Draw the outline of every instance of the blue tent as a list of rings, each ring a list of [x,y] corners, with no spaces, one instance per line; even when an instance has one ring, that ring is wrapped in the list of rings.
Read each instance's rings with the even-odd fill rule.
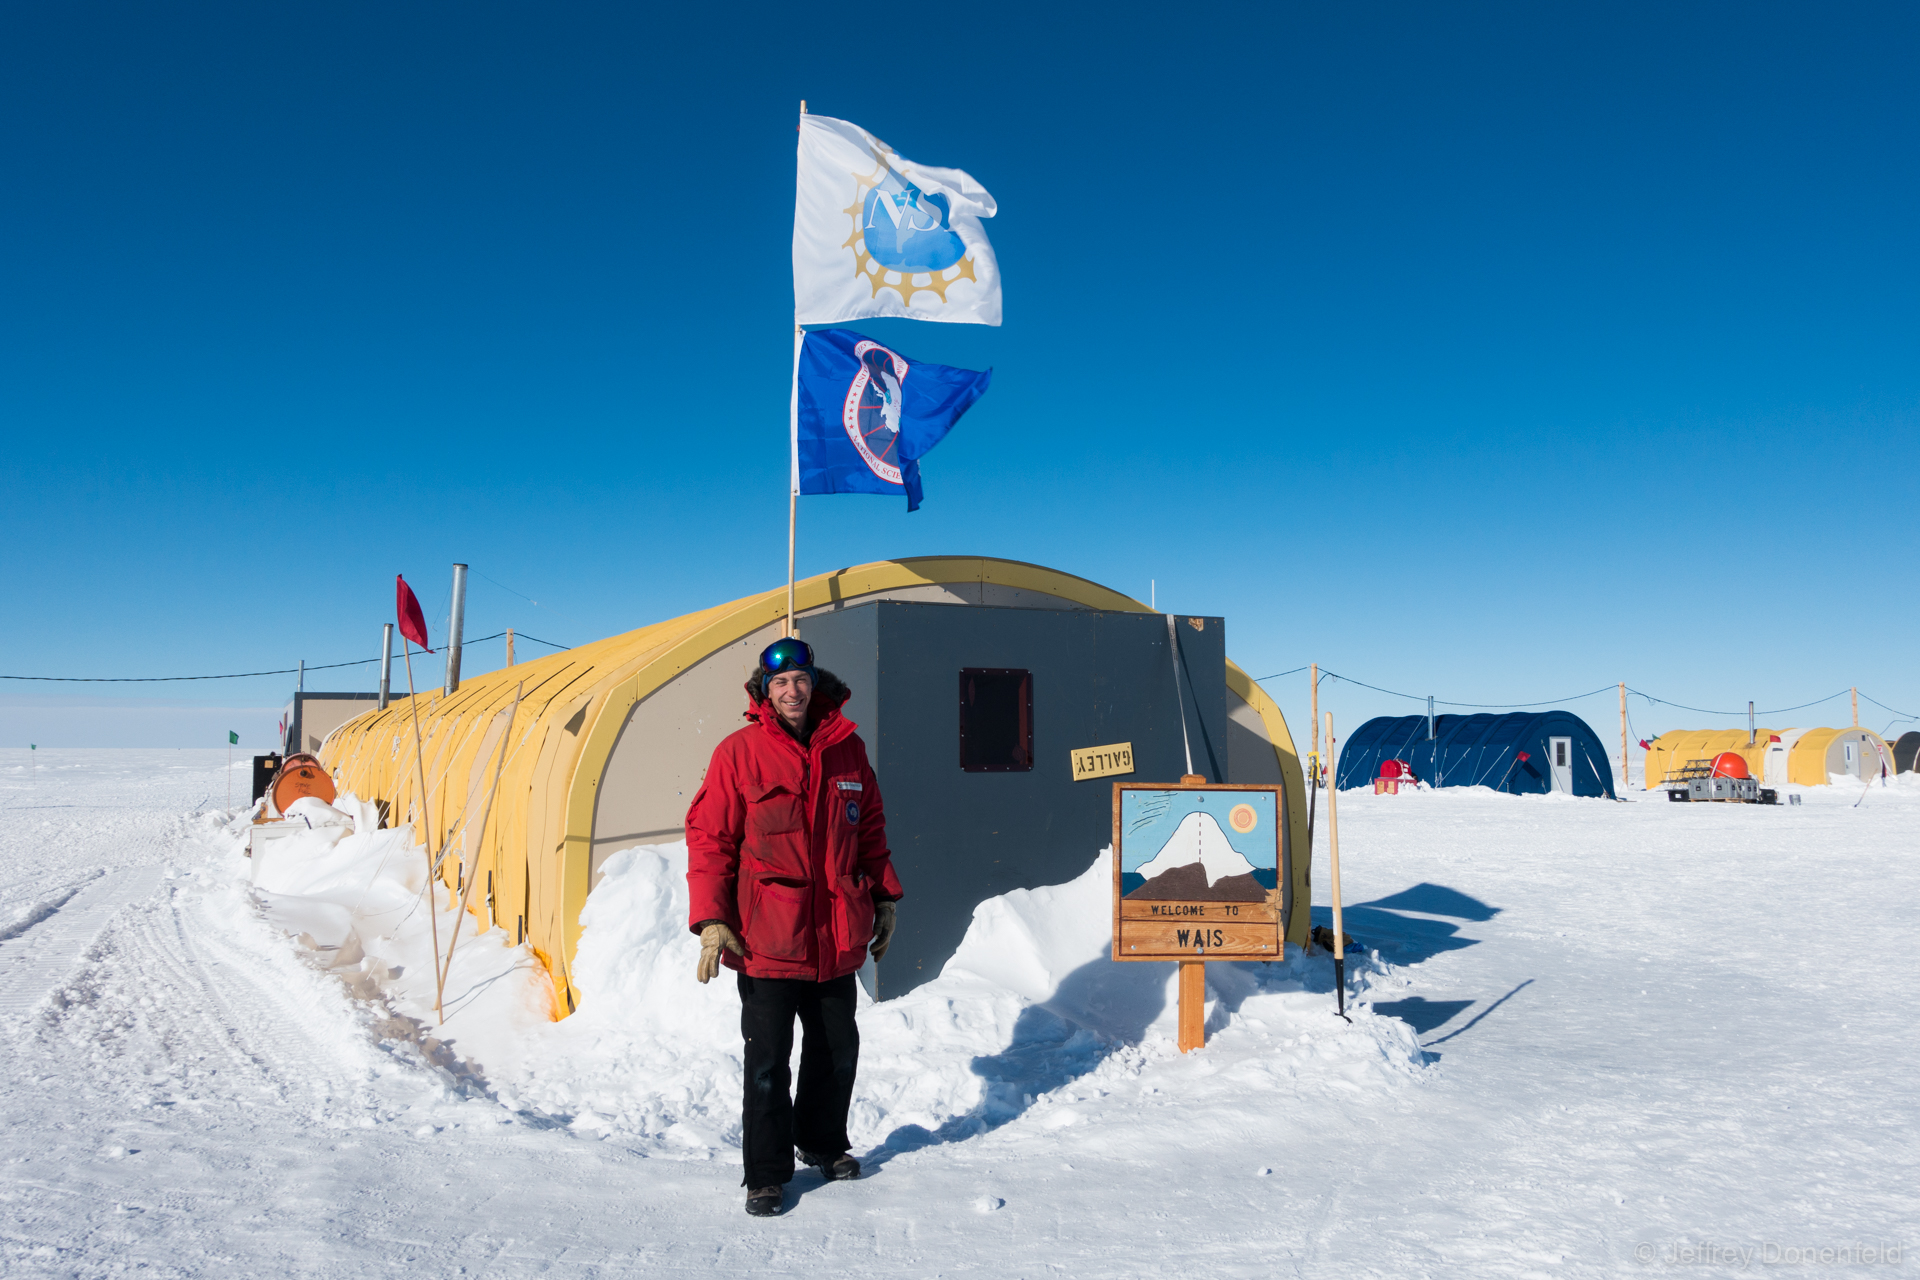
[[[1442,715],[1436,717],[1433,739],[1428,739],[1426,716],[1378,717],[1363,723],[1339,749],[1336,784],[1342,789],[1367,786],[1378,775],[1382,762],[1394,758],[1410,765],[1415,778],[1434,786],[1484,786],[1514,794],[1555,791],[1555,774],[1560,775],[1561,789],[1577,796],[1614,798],[1614,783],[1606,751],[1587,723],[1569,712],[1553,710],[1504,714]]]

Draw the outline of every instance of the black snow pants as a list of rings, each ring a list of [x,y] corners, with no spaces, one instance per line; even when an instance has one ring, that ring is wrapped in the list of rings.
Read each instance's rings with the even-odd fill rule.
[[[846,1126],[858,1061],[859,1037],[855,1019],[857,978],[851,974],[823,983],[794,979],[767,979],[738,974],[745,1075],[743,1114],[744,1186],[751,1188],[787,1184],[795,1173],[795,1146],[815,1154],[836,1156],[850,1149]],[[803,1032],[797,1097],[791,1095],[790,1062],[796,1016]]]

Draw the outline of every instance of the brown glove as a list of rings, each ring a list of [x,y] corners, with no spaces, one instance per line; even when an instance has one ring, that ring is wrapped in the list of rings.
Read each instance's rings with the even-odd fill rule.
[[[890,901],[875,904],[874,935],[871,946],[871,957],[877,961],[883,958],[888,949],[897,924],[897,912],[896,903]]]
[[[723,946],[737,956],[744,956],[744,949],[736,934],[726,924],[716,922],[705,925],[700,935],[702,948],[696,972],[697,980],[703,984],[709,982],[718,972],[721,966],[719,952]]]

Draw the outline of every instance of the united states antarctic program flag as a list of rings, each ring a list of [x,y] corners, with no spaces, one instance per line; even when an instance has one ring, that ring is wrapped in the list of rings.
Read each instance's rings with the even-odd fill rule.
[[[996,213],[993,197],[964,171],[919,165],[902,157],[865,130],[849,122],[819,115],[802,115],[800,125],[793,258],[796,324],[831,324],[878,316],[995,325],[1001,324],[1001,286],[996,260],[980,221]]]
[[[992,371],[978,372],[914,361],[849,329],[807,332],[797,374],[796,491],[801,494],[857,493],[906,495],[910,512],[919,508],[923,496],[918,464],[990,385]]]

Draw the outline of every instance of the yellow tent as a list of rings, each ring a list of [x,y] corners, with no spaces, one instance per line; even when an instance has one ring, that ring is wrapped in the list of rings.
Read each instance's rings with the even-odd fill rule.
[[[1871,731],[1855,727],[1844,729],[1817,728],[1804,731],[1793,744],[1788,758],[1788,782],[1801,785],[1823,785],[1829,783],[1829,775],[1838,774],[1870,779],[1880,774],[1883,760],[1891,773],[1892,752],[1883,739]]]
[[[1746,730],[1671,730],[1650,742],[1644,769],[1644,788],[1650,790],[1660,788],[1664,779],[1696,760],[1710,760],[1722,752],[1732,751],[1742,757],[1752,778],[1763,778],[1763,757],[1774,730],[1762,728],[1755,731],[1752,747]]]
[[[1750,747],[1746,730],[1673,730],[1650,742],[1646,759],[1645,788],[1658,789],[1664,777],[1685,767],[1691,760],[1710,759],[1724,751],[1732,751],[1744,758],[1751,776],[1767,785],[1827,785],[1830,773],[1870,778],[1879,774],[1883,758],[1891,762],[1891,750],[1877,734],[1856,727],[1847,729],[1757,729]]]
[[[342,788],[386,804],[392,824],[407,822],[467,855],[476,879],[473,907],[482,928],[494,923],[531,945],[555,981],[554,1016],[572,1012],[581,997],[572,977],[580,914],[599,864],[619,848],[680,838],[683,817],[716,742],[741,724],[741,682],[761,649],[780,634],[787,605],[784,587],[469,679],[450,698],[435,690],[417,696],[429,793],[423,805],[415,780],[411,711],[406,700],[360,715],[329,735],[320,754]],[[928,557],[879,562],[807,579],[796,584],[796,606],[803,632],[807,615],[877,600],[1150,613],[1148,606],[1094,583],[1037,565],[978,557]],[[1226,672],[1230,766],[1237,778],[1270,778],[1286,787],[1290,849],[1306,851],[1304,776],[1287,726],[1276,704],[1230,660]],[[486,834],[476,829],[517,686],[523,692]],[[1292,902],[1307,902],[1307,856],[1292,857]],[[1309,913],[1296,910],[1288,941],[1306,944]],[[452,878],[459,859],[448,858],[445,873]]]

